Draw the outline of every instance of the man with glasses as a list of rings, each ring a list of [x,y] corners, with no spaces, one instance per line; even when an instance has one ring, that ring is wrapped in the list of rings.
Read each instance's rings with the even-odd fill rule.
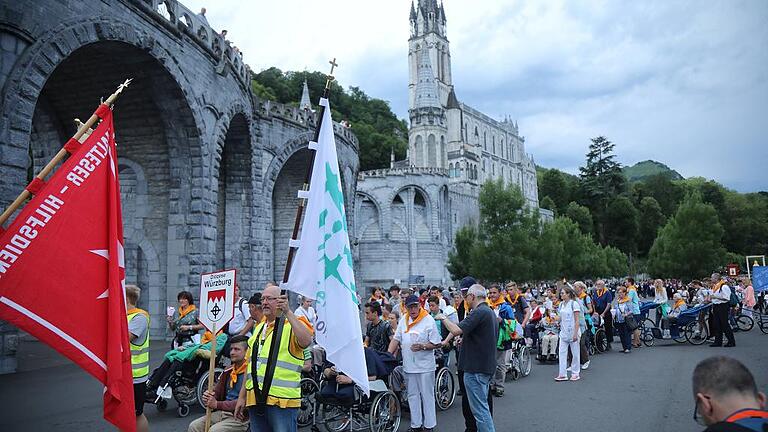
[[[467,290],[466,301],[471,307],[471,313],[461,322],[457,325],[453,323],[443,314],[439,314],[436,318],[442,322],[453,335],[463,337],[459,353],[459,370],[463,371],[464,394],[467,399],[473,416],[477,432],[495,432],[492,416],[487,398],[489,394],[491,380],[496,370],[496,344],[498,337],[498,330],[497,317],[486,302],[487,293],[485,288],[478,284],[474,284]],[[469,423],[466,430],[470,430]]]
[[[753,376],[747,368],[739,361],[728,357],[718,356],[709,358],[699,363],[693,372],[694,420],[699,424],[708,426],[705,432],[727,431],[738,432],[763,431],[768,429],[768,411],[766,411],[766,395],[758,390]]]
[[[244,413],[247,406],[251,431],[293,432],[297,431],[297,417],[301,402],[301,391],[300,384],[302,368],[304,364],[304,350],[312,341],[313,334],[311,325],[307,322],[305,317],[297,317],[289,307],[287,296],[281,294],[279,287],[268,283],[261,296],[261,303],[264,320],[256,325],[248,342],[248,362],[245,385],[241,387],[235,410],[235,417],[241,420],[246,419]],[[270,358],[270,349],[273,344],[277,347],[276,358]],[[279,316],[285,318],[278,321]]]

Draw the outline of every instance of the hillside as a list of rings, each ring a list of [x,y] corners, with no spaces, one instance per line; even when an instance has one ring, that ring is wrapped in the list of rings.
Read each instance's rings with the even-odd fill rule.
[[[678,172],[659,162],[650,160],[646,160],[631,166],[627,166],[622,169],[623,173],[630,183],[642,181],[649,177],[660,174],[667,174],[671,180],[681,180],[685,178],[678,173]]]

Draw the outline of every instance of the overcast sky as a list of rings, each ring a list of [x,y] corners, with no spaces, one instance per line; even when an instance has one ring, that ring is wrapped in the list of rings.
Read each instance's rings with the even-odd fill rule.
[[[685,176],[705,176],[742,192],[768,190],[768,7],[768,0],[689,1],[445,0],[455,90],[459,99],[497,119],[509,114],[517,120],[527,148],[539,165],[577,173],[592,136],[605,135],[615,143],[619,160],[625,165],[648,159],[664,162]],[[327,70],[329,58],[336,57],[339,64],[337,78],[343,86],[358,86],[371,96],[387,100],[400,118],[407,118],[407,62],[410,0],[282,0],[278,2],[222,0],[213,1],[181,0],[194,11],[206,5],[208,20],[215,29],[228,29],[230,40],[244,52],[245,61],[256,71],[275,65],[283,70]]]

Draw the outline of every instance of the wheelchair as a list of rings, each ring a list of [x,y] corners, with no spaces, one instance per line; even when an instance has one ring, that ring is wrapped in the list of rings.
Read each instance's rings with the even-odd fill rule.
[[[311,358],[311,368],[302,372],[302,376],[300,384],[302,398],[297,420],[297,427],[305,427],[313,424],[316,408],[316,397],[320,390],[320,385],[322,381],[322,366],[325,360],[325,351],[320,345],[314,345],[310,348]]]
[[[524,338],[513,340],[511,350],[513,351],[507,364],[507,371],[506,376],[513,380],[517,380],[530,374],[532,367],[531,348],[527,346]]]
[[[442,411],[449,409],[455,401],[457,390],[457,380],[450,368],[450,356],[443,356],[442,349],[435,350],[436,359],[435,398],[437,408]],[[408,404],[407,389],[405,375],[402,365],[398,365],[389,376],[389,388],[396,394],[401,405],[407,408]]]
[[[156,388],[150,388],[148,380],[147,392],[145,402],[156,405],[157,410],[162,412],[168,409],[168,400],[173,399],[177,402],[177,416],[187,418],[193,405],[198,404],[205,409],[202,400],[202,394],[208,388],[209,366],[208,359],[197,358],[192,362],[172,362],[169,368],[170,377]],[[216,358],[214,373],[214,382],[216,382],[224,371],[223,354],[219,353]],[[161,372],[159,366],[151,373],[150,378]]]
[[[343,398],[324,396],[319,390],[315,395],[315,410],[312,421],[312,432],[339,432],[343,431],[356,432],[396,432],[399,428],[401,420],[401,408],[397,395],[389,389],[383,380],[376,380],[369,383],[371,396],[367,397],[355,385],[353,397]],[[322,380],[319,386],[321,389],[328,385],[336,384]]]

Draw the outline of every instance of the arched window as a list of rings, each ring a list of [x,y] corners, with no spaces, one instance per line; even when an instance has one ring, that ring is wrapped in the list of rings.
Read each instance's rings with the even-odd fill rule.
[[[417,135],[415,141],[415,153],[414,162],[416,166],[420,167],[424,167],[424,148],[423,139],[421,135]]]
[[[438,167],[437,160],[437,149],[436,138],[434,134],[430,134],[428,137],[427,148],[427,166],[432,167]]]
[[[445,163],[447,159],[447,154],[446,147],[445,136],[441,135],[440,138],[440,148],[438,165],[441,169],[445,167]]]
[[[484,132],[483,137],[483,144],[484,150],[488,151],[487,150],[487,134],[488,133]]]
[[[454,176],[454,168],[453,163],[450,163],[448,168],[449,178],[455,177]]]
[[[496,150],[495,135],[493,135],[492,138],[492,153],[495,154],[496,154]]]

